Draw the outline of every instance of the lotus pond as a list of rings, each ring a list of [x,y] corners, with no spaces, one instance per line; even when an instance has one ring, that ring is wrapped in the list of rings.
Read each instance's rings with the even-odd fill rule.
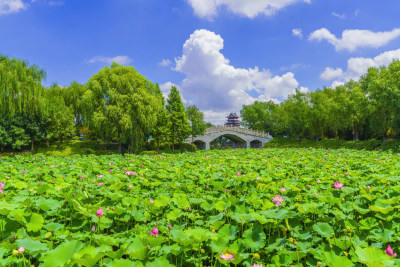
[[[338,150],[291,148],[287,149],[249,149],[221,151],[205,151],[172,155],[146,156],[125,155],[55,157],[31,156],[2,157],[0,162],[0,266],[253,266],[399,266],[400,262],[396,254],[400,249],[400,215],[400,155],[377,151]]]

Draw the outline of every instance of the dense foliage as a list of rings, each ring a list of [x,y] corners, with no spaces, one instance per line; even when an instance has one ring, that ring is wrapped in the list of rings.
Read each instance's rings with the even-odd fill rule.
[[[0,150],[21,150],[29,148],[34,151],[35,143],[46,143],[48,148],[55,140],[62,141],[78,135],[82,138],[96,140],[106,143],[119,143],[118,152],[140,152],[152,136],[157,142],[157,149],[161,145],[173,147],[174,143],[180,144],[190,135],[188,118],[185,112],[179,92],[173,87],[167,105],[159,86],[149,81],[132,67],[119,65],[114,62],[111,67],[105,67],[91,77],[86,84],[72,83],[67,87],[62,87],[55,84],[46,89],[42,84],[42,80],[46,78],[45,72],[37,66],[17,59],[0,56]],[[202,115],[199,123],[204,124]],[[168,107],[178,110],[173,112]]]
[[[241,115],[244,125],[252,129],[268,132],[275,136],[286,136],[313,139],[336,138],[357,140],[361,139],[365,140],[373,138],[384,140],[389,137],[400,137],[400,61],[396,60],[387,67],[372,68],[358,81],[350,81],[334,89],[330,88],[308,92],[297,90],[284,101],[279,104],[272,102],[256,102],[250,105],[245,105],[241,111]]]
[[[398,234],[400,223],[398,215],[400,194],[399,173],[400,156],[386,152],[370,151],[311,149],[280,149],[240,150],[212,151],[154,156],[76,156],[62,157],[28,156],[0,159],[0,227],[0,266],[23,265],[59,266],[75,264],[85,266],[101,265],[106,266],[226,266],[232,264],[249,267],[256,263],[265,266],[360,266],[394,266],[400,263],[394,253],[399,253],[400,241]]]

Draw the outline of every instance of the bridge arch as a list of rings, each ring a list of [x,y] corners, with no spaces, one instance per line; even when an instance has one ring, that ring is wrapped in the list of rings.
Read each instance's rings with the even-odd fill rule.
[[[254,147],[262,147],[262,145],[273,138],[268,134],[239,127],[215,126],[207,129],[206,133],[204,135],[195,137],[194,138],[190,137],[186,139],[186,142],[191,143],[198,144],[202,148],[205,143],[205,149],[210,149],[210,143],[214,140],[222,136],[226,137],[234,142],[245,143],[247,148]]]

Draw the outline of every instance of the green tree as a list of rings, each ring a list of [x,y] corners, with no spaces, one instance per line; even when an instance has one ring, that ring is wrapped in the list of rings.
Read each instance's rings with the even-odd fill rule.
[[[122,153],[122,143],[133,144],[136,150],[144,141],[144,137],[145,133],[149,133],[153,128],[157,121],[157,115],[161,107],[161,101],[160,97],[156,95],[154,85],[137,72],[133,67],[119,65],[113,62],[111,68],[105,67],[92,77],[87,84],[87,92],[84,93],[91,98],[85,101],[90,101],[93,112],[92,119],[93,125],[99,136],[106,138],[113,136],[117,136],[119,147],[119,153]]]
[[[39,101],[43,93],[43,87],[41,82],[46,76],[45,71],[36,65],[29,66],[29,64],[19,59],[12,58],[12,59],[2,55],[0,55],[0,115],[8,117],[11,117],[15,114],[33,114],[38,112]]]
[[[250,105],[243,105],[242,109],[240,112],[242,120],[243,125],[251,129],[270,133],[275,134],[276,125],[275,116],[278,106],[278,104],[276,104],[271,101],[265,102],[261,102],[257,101]]]
[[[191,105],[186,107],[186,112],[190,125],[190,134],[192,137],[192,145],[193,143],[193,138],[199,135],[203,135],[206,132],[207,126],[204,120],[204,115],[195,105]]]
[[[395,60],[388,67],[370,68],[366,74],[360,80],[362,90],[366,94],[371,105],[370,127],[375,137],[381,138],[385,141],[388,135],[390,129],[398,129],[398,114],[400,110],[400,86],[399,82],[400,78],[400,61]]]
[[[160,96],[162,103],[161,107],[158,114],[157,115],[157,122],[152,132],[152,137],[156,140],[156,144],[157,150],[158,151],[160,147],[160,141],[168,138],[168,112],[165,105],[165,100],[164,96],[163,96],[158,84],[156,84],[156,93]]]
[[[3,152],[5,147],[10,144],[11,144],[12,140],[12,138],[9,133],[9,131],[4,124],[0,123],[0,151]]]
[[[183,142],[189,135],[190,131],[190,126],[185,110],[185,108],[182,102],[181,96],[179,92],[175,86],[172,87],[168,96],[167,103],[168,103],[166,107],[169,114],[169,128],[170,136],[172,144],[172,150],[174,153],[174,145],[175,141],[179,141],[178,142],[181,146]]]

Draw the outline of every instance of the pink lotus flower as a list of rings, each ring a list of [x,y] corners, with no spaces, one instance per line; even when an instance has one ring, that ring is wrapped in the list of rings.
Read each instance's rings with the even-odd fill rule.
[[[236,175],[239,176],[241,175],[240,172],[237,172]]]
[[[286,190],[286,188],[282,187],[284,188],[280,188],[281,193],[282,192],[285,192]]]
[[[168,226],[169,231],[170,230],[172,229],[172,225],[170,223]]]
[[[255,263],[251,266],[254,267],[264,267],[262,266],[264,265]]]
[[[103,186],[103,183],[101,182],[97,184],[99,185],[97,186]]]
[[[151,235],[156,237],[157,239],[159,231],[155,226],[152,231],[149,231],[149,232]]]
[[[283,196],[276,195],[273,199],[272,201],[275,202],[276,206],[281,206],[283,201],[284,201]]]
[[[344,185],[343,184],[338,182],[339,181],[335,181],[334,185],[333,185],[335,189],[340,189],[344,187]]]
[[[4,193],[3,189],[5,185],[5,183],[1,183],[0,181],[0,193],[3,194]]]
[[[388,245],[387,249],[385,251],[387,254],[388,255],[394,258],[395,257],[398,255],[392,251],[394,250],[389,246],[391,245]]]
[[[22,246],[18,249],[19,254],[20,253],[23,253],[25,250]]]
[[[93,225],[91,229],[92,232],[95,232],[95,226]]]
[[[125,174],[129,176],[133,175],[137,176],[137,173],[133,171],[126,171]]]
[[[110,174],[112,171],[112,169],[109,169]]]
[[[132,187],[132,185],[129,185],[128,188],[131,189]]]
[[[100,174],[99,173],[98,178],[101,178],[105,175]]]
[[[317,180],[317,183],[321,183],[321,181],[319,180]]]
[[[97,218],[98,217],[100,217],[104,216],[104,213],[102,209],[100,208],[99,208],[96,213]]]
[[[150,204],[153,204],[154,202],[151,198],[150,200]]]
[[[369,185],[365,188],[368,190],[371,188]]]
[[[224,252],[220,255],[220,259],[227,261],[234,260],[234,254],[230,251],[226,251]]]
[[[27,172],[24,170],[22,170],[21,173],[24,174]]]

